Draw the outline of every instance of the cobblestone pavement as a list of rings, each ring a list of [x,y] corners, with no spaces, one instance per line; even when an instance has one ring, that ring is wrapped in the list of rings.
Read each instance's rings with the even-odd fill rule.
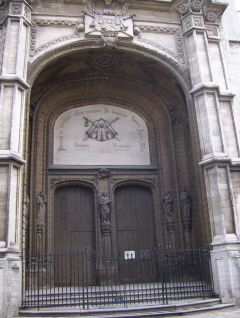
[[[198,313],[192,313],[181,315],[176,316],[172,315],[167,315],[166,318],[175,318],[179,316],[185,317],[187,318],[191,317],[192,318],[240,318],[240,306],[235,306],[237,307],[230,307],[225,309],[217,310],[211,310]]]

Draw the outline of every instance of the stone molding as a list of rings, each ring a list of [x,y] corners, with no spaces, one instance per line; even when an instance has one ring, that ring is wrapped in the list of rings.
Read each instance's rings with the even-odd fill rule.
[[[10,153],[10,151],[2,151],[1,149],[0,154],[0,160],[2,164],[5,164],[6,160],[7,162],[12,161],[18,164],[19,165],[25,164],[26,162],[26,161],[17,155],[15,154]]]
[[[23,78],[16,75],[10,76],[12,75],[7,75],[9,76],[0,76],[0,83],[4,83],[5,82],[9,83],[10,82],[14,83],[14,82],[21,86],[22,88],[22,89],[26,90],[30,88],[30,86]]]
[[[30,4],[30,5],[34,3],[36,1],[34,0],[14,0],[14,2],[26,2]],[[8,3],[13,1],[9,0],[0,0],[0,6],[5,5],[3,4],[8,4]]]
[[[144,39],[142,38],[142,34],[138,35],[138,36],[137,40],[153,46],[161,50],[170,55],[176,59],[182,64],[185,64],[185,60],[183,48],[182,39],[181,29],[177,27],[170,27],[162,26],[150,25],[134,24],[134,28],[139,28],[140,32],[149,31],[153,32],[162,33],[175,34],[176,38],[177,47],[178,47],[179,54],[175,54],[175,53],[159,44],[150,40]]]
[[[43,51],[53,45],[70,39],[79,38],[81,30],[83,32],[82,23],[80,20],[76,21],[51,19],[32,19],[31,35],[30,56],[33,56],[42,51]],[[73,31],[72,35],[61,36],[61,37],[50,41],[43,45],[37,48],[36,47],[36,30],[38,25],[43,26],[67,26],[72,27]]]

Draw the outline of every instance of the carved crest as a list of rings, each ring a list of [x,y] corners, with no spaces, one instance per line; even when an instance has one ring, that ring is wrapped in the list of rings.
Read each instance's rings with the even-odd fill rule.
[[[116,45],[118,38],[133,38],[133,23],[132,19],[135,14],[132,14],[126,17],[123,16],[123,11],[119,12],[109,8],[106,8],[99,12],[93,11],[93,13],[87,12],[88,11],[83,11],[85,15],[85,37],[100,37],[104,46],[113,47]]]
[[[98,141],[106,141],[114,138],[120,141],[117,137],[118,133],[116,131],[111,125],[111,124],[119,119],[120,118],[117,118],[110,122],[102,118],[93,122],[89,119],[85,117],[83,117],[85,120],[85,126],[88,127],[90,123],[91,125],[91,126],[86,132],[87,137],[83,140],[85,140],[89,138],[94,139]]]

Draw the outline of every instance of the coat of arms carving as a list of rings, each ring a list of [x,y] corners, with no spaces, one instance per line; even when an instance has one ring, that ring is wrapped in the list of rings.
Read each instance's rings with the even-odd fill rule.
[[[117,13],[115,10],[109,9],[104,9],[98,13],[94,11],[91,13],[84,10],[85,18],[85,37],[98,37],[102,38],[102,43],[103,41],[104,46],[109,46],[114,47],[118,39],[118,38],[133,39],[133,18],[136,14],[131,14],[125,17],[122,12]]]

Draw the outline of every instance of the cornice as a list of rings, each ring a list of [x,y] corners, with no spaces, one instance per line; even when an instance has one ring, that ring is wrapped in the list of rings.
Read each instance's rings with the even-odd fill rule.
[[[15,1],[7,0],[0,0],[0,6],[5,5],[3,4],[8,4],[10,2],[26,2],[31,5],[32,4],[36,1],[34,0],[13,0]]]
[[[5,151],[1,150],[0,153],[0,164],[5,164],[10,162],[14,162],[19,165],[25,164],[26,162],[23,158],[16,154],[12,153],[9,151]]]
[[[0,83],[8,82],[17,83],[25,90],[31,87],[29,85],[26,81],[26,80],[21,77],[20,77],[16,75],[12,75],[14,76],[7,75],[9,76],[0,76]]]

